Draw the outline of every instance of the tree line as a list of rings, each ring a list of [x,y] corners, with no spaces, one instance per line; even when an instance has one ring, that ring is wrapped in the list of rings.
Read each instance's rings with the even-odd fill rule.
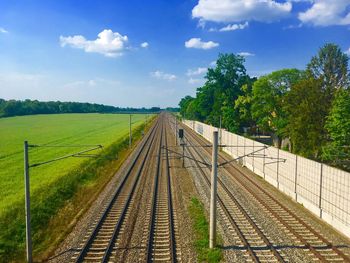
[[[102,104],[82,103],[74,102],[64,102],[56,101],[42,102],[35,100],[26,100],[22,101],[18,100],[8,100],[0,99],[0,117],[6,117],[26,115],[41,114],[73,113],[126,113],[130,112],[151,113],[160,111],[160,107],[144,108],[123,108],[111,106],[107,106]]]
[[[342,52],[339,46],[329,43],[320,48],[317,54],[311,58],[305,69],[301,70],[295,68],[278,70],[258,78],[249,76],[244,65],[245,61],[244,57],[233,54],[219,54],[215,68],[209,68],[205,77],[206,81],[204,86],[197,88],[196,97],[186,96],[179,103],[181,115],[187,118],[201,121],[218,127],[221,118],[223,127],[232,132],[241,134],[248,130],[248,135],[256,134],[258,131],[278,138],[278,146],[281,147],[281,140],[288,138],[290,142],[289,151],[312,159],[319,160],[349,170],[350,166],[350,100],[348,56]]]

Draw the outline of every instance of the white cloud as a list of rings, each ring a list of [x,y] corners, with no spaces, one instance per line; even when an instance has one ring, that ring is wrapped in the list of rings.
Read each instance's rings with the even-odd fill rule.
[[[140,46],[143,48],[148,48],[149,47],[149,43],[147,42],[143,42]]]
[[[215,67],[217,65],[217,61],[212,61],[212,63],[211,61],[209,65],[212,67]]]
[[[95,40],[87,40],[84,36],[78,35],[65,37],[60,35],[60,43],[63,48],[67,45],[73,47],[73,48],[84,49],[85,52],[91,53],[93,52],[102,54],[108,57],[114,57],[121,56],[127,48],[128,36],[123,36],[117,32],[113,32],[111,29],[106,29],[98,34],[98,38]]]
[[[350,48],[347,50],[343,52],[349,56],[350,56]]]
[[[315,0],[310,8],[303,12],[299,13],[298,18],[304,23],[308,23],[317,26],[342,25],[350,25],[350,14],[349,10],[350,6],[350,0]]]
[[[0,27],[0,33],[8,33],[8,31],[2,27]]]
[[[238,55],[245,57],[251,56],[255,56],[255,54],[248,52],[239,52]]]
[[[93,78],[95,79],[85,80],[78,80],[69,82],[62,85],[62,87],[67,88],[87,88],[91,87],[108,86],[116,86],[120,85],[120,82],[115,80],[110,80],[102,78]]]
[[[219,0],[221,1],[213,0],[199,0],[197,5],[192,9],[192,18],[198,18],[203,21],[224,22],[231,22],[248,21],[253,20],[263,22],[269,22],[281,19],[289,15],[292,9],[292,3],[288,2],[281,3],[273,0]]]
[[[189,85],[190,84],[198,84],[203,82],[203,79],[191,78],[188,80]]]
[[[151,72],[150,75],[155,78],[164,80],[171,81],[175,80],[177,78],[176,75],[172,74],[165,73],[161,71],[157,70],[158,71]]]
[[[189,76],[193,76],[200,75],[206,73],[207,69],[208,68],[200,67],[196,69],[188,69],[186,75]]]
[[[191,39],[185,42],[185,47],[188,48],[194,48],[207,50],[208,49],[214,48],[219,46],[219,43],[218,43],[211,41],[206,42],[202,41],[201,42],[201,38],[191,38]]]
[[[246,22],[243,24],[231,24],[224,27],[219,30],[220,32],[233,31],[238,30],[242,30],[248,27],[250,23]]]

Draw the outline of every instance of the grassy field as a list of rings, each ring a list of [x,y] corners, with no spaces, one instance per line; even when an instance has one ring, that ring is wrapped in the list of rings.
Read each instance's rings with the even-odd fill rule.
[[[92,160],[84,158],[70,158],[30,169],[31,193],[33,200],[32,210],[43,215],[33,216],[33,227],[38,229],[48,222],[51,215],[55,214],[57,208],[62,207],[64,202],[70,199],[81,184],[94,184],[95,174],[101,174],[98,170],[100,166],[106,166],[108,159],[114,159],[120,149],[120,144],[127,145],[127,137],[129,130],[129,115],[117,114],[60,114],[56,115],[42,115],[15,117],[0,119],[0,224],[10,224],[14,229],[7,225],[8,234],[0,233],[0,263],[2,254],[8,254],[11,246],[16,247],[13,252],[24,245],[16,244],[23,239],[24,215],[23,206],[24,194],[23,159],[23,141],[28,140],[30,144],[51,145],[70,145],[93,144],[102,144],[104,157],[96,160]],[[39,147],[30,149],[29,155],[31,164],[47,160],[86,149],[88,147],[74,148],[53,148]],[[133,128],[140,126],[145,123],[146,115],[136,114],[132,116]],[[89,170],[82,172],[82,164],[91,164]],[[12,241],[5,239],[18,235]]]

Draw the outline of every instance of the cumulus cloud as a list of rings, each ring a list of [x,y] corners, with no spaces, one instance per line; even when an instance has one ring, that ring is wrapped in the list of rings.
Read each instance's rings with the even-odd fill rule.
[[[350,6],[350,0],[315,0],[310,8],[305,11],[299,13],[298,18],[304,23],[308,23],[317,26],[344,25],[350,25],[350,14],[349,10]]]
[[[292,3],[288,1],[283,3],[272,0],[219,0],[221,1],[213,0],[199,0],[197,5],[192,9],[192,17],[197,18],[203,21],[224,22],[230,22],[249,21],[253,20],[263,22],[269,22],[281,19],[289,15],[292,9]]]
[[[200,67],[196,69],[191,69],[187,70],[187,71],[186,75],[189,76],[193,76],[200,75],[206,73],[207,69],[208,68]]]
[[[99,33],[97,39],[93,40],[87,40],[83,35],[67,36],[69,37],[60,36],[60,43],[62,47],[69,46],[75,48],[82,49],[86,52],[91,53],[97,53],[102,54],[107,57],[117,57],[122,55],[127,48],[128,38],[127,36],[123,36],[117,32],[113,32],[111,29],[106,29]]]
[[[8,33],[8,31],[2,27],[0,27],[0,33]]]
[[[155,78],[158,79],[164,80],[171,81],[175,80],[177,78],[176,75],[162,72],[163,71],[156,70],[158,71],[151,72],[150,75]]]
[[[191,39],[185,42],[185,47],[188,48],[194,48],[207,50],[213,48],[220,46],[218,45],[220,44],[212,41],[205,42],[200,39],[202,38],[191,38]]]
[[[143,48],[148,48],[149,47],[149,43],[147,42],[143,42],[140,46]]]
[[[239,52],[238,55],[245,57],[251,56],[255,56],[255,54],[248,52]]]
[[[238,30],[242,30],[248,27],[250,23],[246,22],[243,24],[230,24],[224,27],[219,30],[220,32],[233,31]]]

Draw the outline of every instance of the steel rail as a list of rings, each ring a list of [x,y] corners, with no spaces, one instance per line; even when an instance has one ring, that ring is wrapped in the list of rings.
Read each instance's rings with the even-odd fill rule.
[[[265,244],[277,259],[280,262],[285,262],[285,261],[270,241],[266,237],[265,235],[251,218],[242,206],[232,194],[229,190],[224,184],[220,178],[218,178],[218,182],[222,187],[224,191],[234,203],[250,224],[254,229]],[[241,240],[247,249],[249,253],[255,262],[260,262],[259,256],[256,253],[249,243],[249,242],[240,228],[233,217],[232,217],[222,199],[218,196],[219,203],[221,204],[226,215],[231,223],[234,227],[236,231],[239,235]],[[207,176],[204,172],[201,166],[202,173],[209,187],[211,184]],[[197,154],[204,162],[204,159],[200,153],[195,149],[194,150]],[[186,140],[190,143],[188,139]]]
[[[151,140],[150,145],[147,149],[145,156],[142,160],[141,166],[139,168],[137,172],[137,175],[132,185],[133,185],[131,190],[129,194],[128,195],[127,200],[124,205],[123,209],[116,225],[111,238],[103,256],[102,261],[104,263],[108,262],[109,257],[112,251],[114,243],[119,233],[122,226],[122,224],[125,218],[126,213],[129,207],[129,205],[133,196],[138,182],[141,175],[148,156],[153,142],[155,137],[155,135],[154,135]]]
[[[159,146],[157,160],[157,171],[154,180],[154,186],[152,196],[152,200],[151,211],[150,216],[151,214],[151,221],[149,227],[149,232],[147,246],[146,254],[147,262],[152,262],[152,254],[153,244],[154,232],[155,224],[156,208],[157,200],[158,186],[159,178],[161,171],[161,154],[163,134],[163,129],[161,129],[160,143]]]
[[[95,238],[97,235],[102,225],[106,218],[114,203],[117,198],[130,175],[138,160],[138,159],[145,148],[147,144],[150,140],[150,138],[154,138],[156,129],[159,125],[159,121],[155,124],[154,124],[151,130],[148,134],[140,148],[140,149],[137,154],[129,168],[121,183],[119,185],[117,189],[114,193],[112,198],[103,212],[103,214],[94,228],[93,232],[92,232],[87,241],[81,250],[76,260],[76,262],[82,262]]]
[[[168,151],[165,151],[166,159],[166,172],[167,182],[168,202],[168,206],[170,235],[170,242],[171,258],[171,262],[175,263],[176,261],[176,248],[174,224],[173,208],[172,199],[171,185],[170,168],[169,158]],[[165,149],[167,146],[167,142],[166,125],[165,127],[165,134],[164,132],[165,140]]]

